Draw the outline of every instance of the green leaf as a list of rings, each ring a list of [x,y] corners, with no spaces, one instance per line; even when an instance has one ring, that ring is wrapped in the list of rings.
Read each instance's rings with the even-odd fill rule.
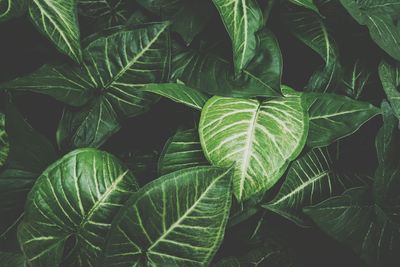
[[[345,93],[354,99],[359,99],[369,81],[371,77],[371,71],[367,69],[365,65],[358,60],[357,59],[350,69],[346,69],[343,76],[342,80],[342,84],[346,87],[344,89]]]
[[[319,14],[319,11],[313,0],[288,0],[292,3],[297,5],[311,10]]]
[[[291,160],[295,159],[304,146],[308,131],[308,117],[302,105],[302,99],[298,94],[293,96],[260,102],[256,100],[219,97],[212,97],[206,104],[202,111],[199,127],[200,139],[206,158],[214,165],[221,167],[229,167],[235,163],[235,169],[233,181],[234,185],[234,192],[238,200],[242,201],[273,186],[283,174]]]
[[[164,175],[175,171],[180,170],[191,167],[209,165],[205,157],[201,146],[197,129],[190,129],[183,131],[179,131],[173,136],[168,140],[160,156],[158,166],[158,171],[160,175]]]
[[[136,266],[140,265],[161,266],[207,266],[220,245],[222,241],[231,203],[231,172],[212,167],[196,167],[175,172],[164,176],[148,184],[133,195],[116,217],[107,244],[104,266]]]
[[[353,100],[348,97],[332,94],[305,93],[304,96],[307,101],[307,105],[309,108],[310,127],[307,145],[311,147],[319,147],[326,146],[357,131],[361,126],[376,115],[380,114],[380,110],[369,103]]]
[[[0,262],[2,266],[7,267],[24,267],[26,266],[25,261],[25,259],[23,255],[19,253],[15,253],[7,252],[0,251]]]
[[[143,91],[152,93],[163,96],[172,100],[178,103],[181,103],[188,106],[198,110],[201,110],[209,97],[202,93],[183,84],[175,83],[167,83],[163,84],[149,84],[144,87]]]
[[[61,1],[53,0],[31,0],[29,6],[29,14],[32,21],[39,31],[52,41],[55,46],[62,52],[77,62],[82,62],[82,55],[80,43],[80,34],[78,22],[76,0],[65,0]]]
[[[20,78],[3,85],[2,89],[17,90],[31,90],[49,95],[72,106],[87,104],[81,109],[67,108],[65,112],[58,131],[58,140],[61,147],[73,148],[78,147],[97,147],[104,143],[108,137],[119,129],[121,121],[129,117],[135,116],[147,111],[156,98],[151,94],[138,90],[146,84],[160,82],[165,79],[169,70],[169,39],[167,31],[168,23],[152,23],[138,26],[121,28],[117,31],[106,32],[95,39],[85,48],[83,66],[46,66],[29,76]]]
[[[383,102],[382,107],[384,124],[379,131],[376,138],[376,147],[379,164],[375,174],[374,185],[374,196],[375,200],[381,207],[391,218],[396,220],[400,225],[400,199],[398,193],[400,189],[400,152],[397,148],[400,144],[400,132],[398,128],[399,123],[388,103]]]
[[[6,132],[5,125],[5,117],[3,113],[0,113],[0,168],[3,166],[7,159],[9,151],[9,145],[8,136]]]
[[[300,158],[293,162],[289,169],[287,176],[279,192],[275,198],[262,206],[265,208],[275,212],[301,226],[308,226],[310,223],[308,219],[302,212],[303,207],[316,204],[330,197],[340,194],[346,189],[358,185],[355,181],[338,175],[333,172],[332,167],[333,163],[326,148],[317,148],[312,150]]]
[[[59,266],[62,260],[69,263],[69,266],[94,266],[100,255],[105,242],[105,237],[111,225],[111,221],[119,209],[133,192],[138,188],[135,178],[129,172],[126,167],[122,166],[116,158],[107,153],[92,149],[79,149],[68,154],[47,168],[38,179],[28,196],[25,208],[26,213],[18,229],[18,236],[20,244],[30,266]],[[75,246],[71,249],[67,247],[65,243],[73,241]],[[63,254],[69,256],[63,259]]]
[[[263,20],[263,16],[260,8],[256,0],[233,0],[229,1],[221,0],[213,0],[213,2],[219,12],[228,33],[231,39],[232,43],[233,54],[235,74],[238,76],[241,70],[245,69],[256,54],[256,49],[258,45],[258,40],[256,34],[257,31],[261,29]]]
[[[231,64],[227,61],[215,55],[193,50],[189,50],[178,53],[173,57],[171,80],[182,80],[186,85],[212,95],[240,97],[266,96],[271,97],[280,95],[280,87],[283,64],[278,42],[272,32],[268,30],[263,30],[258,35],[260,42],[256,55],[246,68],[240,74],[235,77],[231,70]]]
[[[400,83],[400,67],[398,63],[394,64],[391,64],[385,61],[382,61],[379,66],[379,74],[384,90],[396,116],[400,119],[400,93],[399,89]]]
[[[383,212],[380,208],[372,203],[370,191],[365,188],[354,188],[347,191],[341,196],[331,198],[314,206],[308,207],[304,210],[322,230],[334,238],[350,247],[370,266],[393,266],[392,263],[399,261],[400,237],[400,227],[392,222]]]
[[[17,17],[22,16],[26,11],[28,7],[28,1],[26,0],[0,0],[0,22],[1,22]]]
[[[95,25],[96,29],[104,29],[115,26],[124,24],[128,21],[130,14],[130,10],[129,6],[126,1],[116,0],[78,0],[78,10],[80,15],[90,18],[94,20]]]
[[[397,26],[397,22],[400,17],[400,3],[396,0],[380,0],[376,1],[372,0],[359,1],[353,0],[340,0],[341,3],[355,20],[360,24],[368,27],[371,37],[379,47],[380,47],[391,56],[400,61],[400,32]]]
[[[201,32],[206,25],[210,18],[212,6],[208,1],[198,0],[179,0],[175,1],[165,0],[138,0],[137,2],[148,10],[158,15],[162,18],[172,22],[171,29],[180,34],[187,45],[189,45],[197,34]]]
[[[2,222],[0,226],[0,234],[1,236],[13,228],[23,213],[26,196],[32,187],[36,179],[47,166],[57,158],[56,153],[50,142],[37,132],[25,121],[23,117],[11,103],[7,103],[5,112],[6,122],[6,129],[9,139],[10,149],[7,161],[1,170],[0,175],[0,211],[2,215]]]

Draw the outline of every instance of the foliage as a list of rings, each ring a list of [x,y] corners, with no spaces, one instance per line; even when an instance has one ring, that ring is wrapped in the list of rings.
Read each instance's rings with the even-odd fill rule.
[[[0,47],[0,266],[305,266],[361,266],[394,267],[400,262],[400,29],[400,2],[395,0],[164,0],[0,0],[0,34],[8,46]],[[338,253],[338,257],[317,259],[322,251]],[[22,28],[17,36],[31,42],[13,40],[17,27]],[[304,232],[308,234],[297,240],[296,234]],[[349,261],[342,256],[352,254]]]

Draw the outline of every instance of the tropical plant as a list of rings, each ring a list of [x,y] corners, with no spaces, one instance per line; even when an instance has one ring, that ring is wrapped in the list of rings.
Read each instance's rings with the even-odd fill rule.
[[[349,266],[394,267],[400,263],[400,2],[396,0],[183,0],[0,0],[0,205],[0,266],[279,266]]]

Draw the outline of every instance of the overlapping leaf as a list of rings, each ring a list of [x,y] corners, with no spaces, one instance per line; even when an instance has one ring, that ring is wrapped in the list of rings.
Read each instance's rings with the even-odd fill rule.
[[[204,156],[204,154],[200,142],[197,129],[191,129],[183,131],[179,131],[167,141],[159,160],[158,169],[159,174],[162,175],[170,173],[179,170],[191,167],[208,165],[208,163]]]
[[[234,185],[234,192],[237,198],[242,201],[273,186],[285,171],[290,161],[294,159],[302,150],[308,131],[308,117],[302,105],[302,99],[298,94],[293,96],[278,98],[273,100],[260,102],[256,100],[219,97],[215,96],[208,101],[202,111],[199,128],[200,138],[205,155],[212,164],[221,167],[228,167],[235,163],[235,169],[233,181]]]
[[[306,226],[310,224],[308,219],[302,212],[302,207],[313,205],[333,196],[341,194],[346,189],[357,185],[356,181],[337,175],[332,169],[332,161],[326,148],[317,148],[312,150],[297,160],[292,163],[285,180],[278,194],[274,199],[262,206],[277,213],[293,221],[301,226]]]
[[[240,74],[236,78],[231,69],[231,64],[225,60],[212,54],[192,50],[184,51],[175,55],[173,59],[172,67],[173,71],[171,75],[171,80],[181,80],[188,86],[213,95],[242,97],[265,96],[279,96],[282,71],[282,58],[278,43],[271,31],[263,30],[258,36],[260,40],[260,44],[256,52],[256,56]]]
[[[256,54],[256,50],[258,43],[256,32],[262,27],[263,17],[261,10],[256,0],[213,0],[213,2],[220,14],[221,18],[232,41],[233,57],[235,73],[237,76],[244,69],[245,69]]]
[[[311,10],[315,12],[319,13],[319,11],[313,0],[288,0],[292,3],[297,5]]]
[[[77,6],[76,0],[65,0],[61,1],[53,0],[31,0],[29,4],[29,14],[34,24],[44,35],[50,39],[59,50],[67,55],[77,62],[81,62],[82,59],[82,55],[80,43],[80,32],[78,23]]]
[[[222,169],[211,167],[196,167],[171,173],[152,182],[135,193],[118,215],[113,223],[113,228],[109,236],[105,256],[104,266],[137,266],[143,264],[154,266],[204,266],[208,264],[222,241],[231,203],[231,172]]]
[[[368,103],[359,101],[356,101],[344,96],[332,94],[306,93],[304,97],[307,99],[307,104],[309,108],[310,130],[307,143],[310,147],[317,147],[326,146],[338,139],[348,136],[356,131],[366,122],[373,117],[380,113],[379,109]]]
[[[88,102],[83,109],[67,108],[64,113],[58,132],[60,146],[68,148],[75,147],[100,146],[113,133],[119,129],[121,120],[147,111],[156,98],[138,89],[147,84],[162,81],[168,73],[169,45],[167,30],[168,23],[153,23],[132,27],[123,28],[118,31],[109,33],[94,39],[84,50],[84,61],[82,67],[46,65],[30,76],[17,79],[1,87],[5,89],[16,90],[31,90],[49,95],[70,105],[75,106]]]
[[[31,266],[59,266],[62,260],[63,255],[68,255],[64,262],[72,266],[94,266],[102,252],[105,241],[105,237],[111,225],[111,221],[119,209],[133,192],[137,190],[137,183],[134,177],[129,172],[126,167],[122,166],[116,158],[107,153],[92,149],[80,149],[69,153],[46,169],[38,179],[28,196],[25,208],[26,212],[23,220],[18,229],[18,238],[27,260]],[[75,246],[71,249],[66,246],[67,240],[73,240]]]

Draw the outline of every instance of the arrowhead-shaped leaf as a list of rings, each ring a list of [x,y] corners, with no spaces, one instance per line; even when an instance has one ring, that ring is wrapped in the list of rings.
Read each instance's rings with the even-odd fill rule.
[[[293,162],[289,169],[287,176],[277,196],[272,201],[262,206],[267,209],[271,210],[292,221],[301,226],[309,226],[309,221],[302,211],[303,207],[316,204],[330,197],[341,194],[344,190],[360,184],[360,181],[356,182],[351,179],[339,176],[332,171],[332,161],[326,148],[317,148],[312,150],[300,158]]]
[[[310,128],[307,145],[311,147],[319,147],[326,146],[337,140],[345,137],[355,132],[365,123],[373,117],[379,114],[380,110],[369,103],[353,100],[347,97],[333,94],[305,93],[304,98],[306,99],[309,110]]]
[[[27,260],[31,266],[58,266],[63,261],[71,266],[94,266],[102,251],[105,241],[105,237],[111,225],[111,221],[119,209],[138,187],[135,179],[126,167],[122,166],[116,158],[107,153],[92,149],[83,149],[73,151],[48,167],[38,179],[28,196],[25,208],[25,214],[23,220],[18,229],[18,238]],[[75,246],[71,249],[66,243],[72,240]],[[68,255],[67,259],[62,257]]]
[[[138,266],[142,264],[152,266],[205,266],[209,263],[222,241],[231,203],[231,172],[213,167],[196,167],[171,173],[160,178],[150,183],[135,193],[120,212],[113,223],[113,228],[109,236],[105,256],[104,266]]]
[[[202,111],[199,127],[200,139],[206,157],[213,165],[221,167],[228,167],[235,163],[235,168],[233,181],[235,196],[241,201],[270,188],[277,182],[288,166],[291,160],[295,159],[303,148],[308,131],[308,117],[303,106],[302,98],[298,95],[294,95],[261,102],[256,100],[219,97],[215,96],[208,101]]]
[[[160,175],[164,175],[169,173],[191,167],[208,165],[208,163],[204,156],[204,154],[201,146],[197,129],[190,129],[183,131],[179,131],[173,136],[168,140],[160,156],[158,167],[158,171]]]
[[[231,39],[232,43],[234,63],[235,74],[238,75],[242,69],[246,68],[255,55],[258,44],[256,33],[262,27],[263,17],[261,10],[256,0],[212,0],[218,10],[228,33]]]
[[[29,6],[29,14],[32,21],[38,29],[42,33],[53,42],[56,47],[62,52],[78,62],[82,62],[82,55],[80,41],[80,33],[77,12],[77,0],[31,0]]]

